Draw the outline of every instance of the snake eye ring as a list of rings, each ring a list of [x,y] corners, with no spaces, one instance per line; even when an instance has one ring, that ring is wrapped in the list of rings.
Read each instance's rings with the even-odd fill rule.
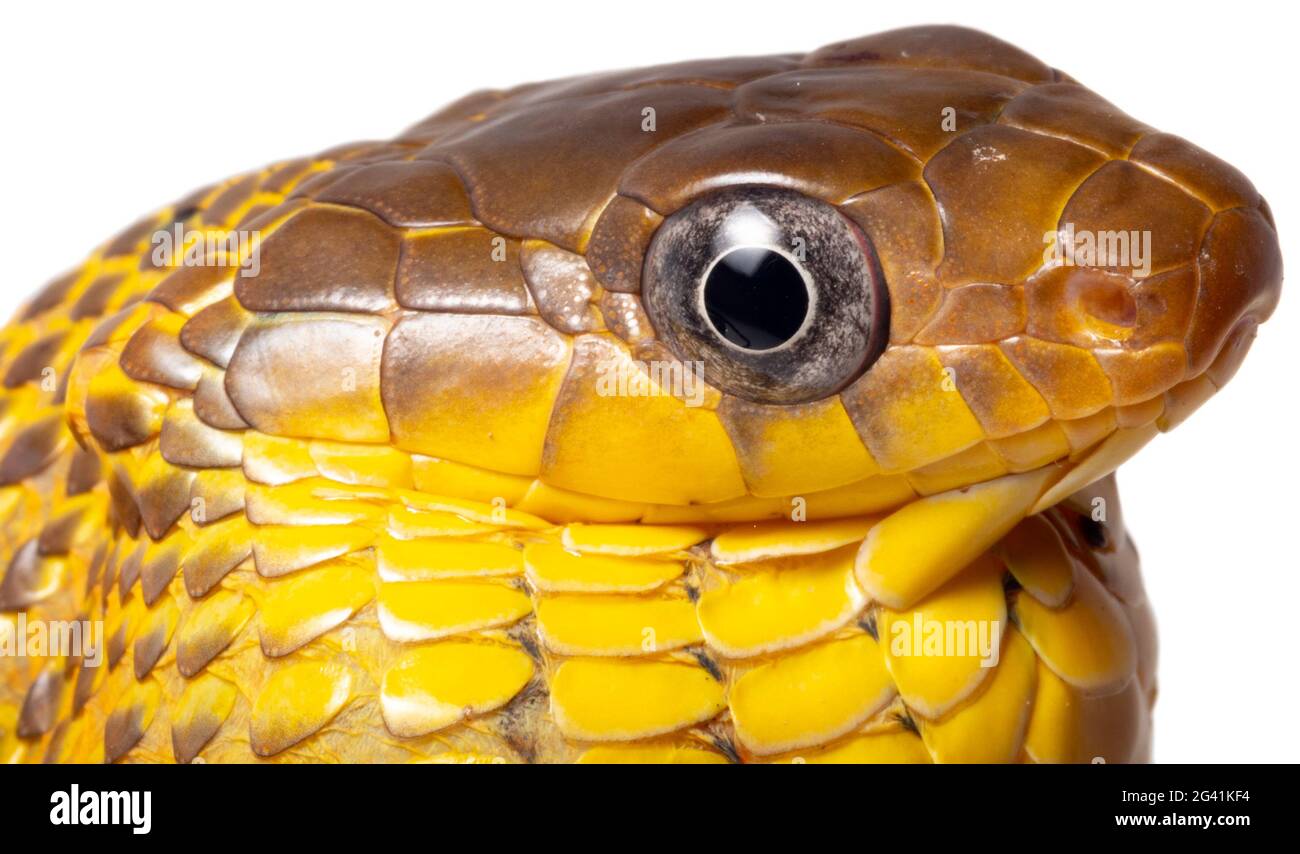
[[[703,362],[705,379],[724,391],[757,403],[790,404],[819,399],[838,391],[862,373],[882,352],[888,333],[888,296],[869,240],[858,227],[829,204],[787,189],[747,186],[720,191],[697,200],[666,219],[651,243],[644,269],[643,291],[647,313],[661,338],[680,359]]]

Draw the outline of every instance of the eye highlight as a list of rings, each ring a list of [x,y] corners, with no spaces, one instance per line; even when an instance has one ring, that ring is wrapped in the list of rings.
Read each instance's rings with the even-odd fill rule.
[[[754,402],[778,404],[807,402],[835,393],[860,375],[883,350],[888,331],[888,298],[880,270],[866,234],[831,205],[786,189],[749,186],[722,190],[693,202],[664,221],[651,242],[643,272],[643,304],[658,334],[680,360],[702,362],[706,380],[723,391]]]

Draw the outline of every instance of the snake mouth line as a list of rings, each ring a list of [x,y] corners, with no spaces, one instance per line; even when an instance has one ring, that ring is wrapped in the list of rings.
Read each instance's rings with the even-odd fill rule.
[[[1065,421],[1050,419],[1010,436],[982,441],[944,459],[906,471],[882,472],[822,489],[782,494],[746,494],[717,502],[672,504],[631,500],[566,488],[540,476],[511,474],[452,460],[371,445],[285,438],[249,431],[244,436],[242,470],[250,485],[269,488],[285,483],[286,457],[296,458],[294,479],[334,485],[322,488],[345,496],[349,484],[397,485],[414,495],[439,496],[466,502],[474,508],[471,517],[507,508],[549,523],[637,523],[655,525],[755,522],[786,519],[824,520],[886,513],[918,499],[1032,471],[1050,469],[1049,485],[1032,504],[1037,513],[1113,470],[1159,432],[1167,431],[1184,419],[1230,378],[1254,335],[1254,321],[1242,321],[1208,369],[1155,397],[1134,404],[1105,408],[1084,418]],[[392,481],[382,472],[409,472]]]
[[[779,520],[822,521],[883,514],[925,497],[966,490],[992,481],[1033,472],[1046,472],[1046,484],[1032,505],[1037,513],[1114,470],[1160,432],[1171,427],[1216,390],[1211,380],[1204,375],[1157,399],[1120,410],[1106,410],[1089,419],[1086,445],[1014,469],[996,455],[993,443],[981,443],[950,458],[910,472],[878,474],[828,489],[778,496],[747,495],[719,502],[675,505],[624,500],[563,489],[540,478],[522,477],[417,454],[409,455],[413,478],[407,489],[395,490],[411,506],[446,498],[450,503],[436,507],[483,523],[508,510],[536,520],[536,524],[613,523],[656,525],[755,523]],[[350,470],[342,461],[355,450],[336,442],[309,441],[308,452],[318,463],[314,472],[299,471],[299,481],[324,498],[364,498],[372,490],[354,485],[368,482],[364,471]],[[260,474],[271,467],[265,457],[287,440],[255,434],[246,439],[244,471],[252,488],[273,489],[284,483]]]

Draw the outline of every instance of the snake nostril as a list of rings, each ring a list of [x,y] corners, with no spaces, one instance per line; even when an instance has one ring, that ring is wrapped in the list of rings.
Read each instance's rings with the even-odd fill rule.
[[[1067,287],[1068,304],[1074,307],[1077,324],[1081,330],[1098,339],[1118,342],[1127,339],[1133,332],[1137,324],[1138,313],[1137,304],[1127,278],[1098,271],[1088,271],[1082,274],[1072,276]]]
[[[1115,326],[1132,327],[1136,321],[1136,304],[1129,291],[1121,286],[1112,286],[1091,289],[1082,296],[1082,305],[1090,315]]]

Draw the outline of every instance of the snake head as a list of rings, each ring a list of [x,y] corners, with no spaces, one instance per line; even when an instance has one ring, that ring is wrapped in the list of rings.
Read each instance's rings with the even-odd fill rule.
[[[259,213],[260,267],[211,305],[192,299],[194,275],[183,270],[166,277],[151,299],[188,314],[180,344],[224,369],[200,385],[194,408],[217,422],[279,436],[379,444],[609,502],[605,518],[678,518],[676,507],[733,519],[785,515],[795,495],[830,514],[867,511],[1009,475],[1050,469],[1059,490],[1105,473],[1154,434],[1178,422],[1229,378],[1277,299],[1282,267],[1273,222],[1262,198],[1240,172],[1179,138],[1156,132],[1017,48],[970,29],[925,26],[875,35],[800,55],[695,62],[475,93],[385,143],[346,147],[267,171],[253,183],[281,203]],[[241,182],[202,203],[225,215],[224,196],[252,192]],[[101,431],[112,446],[120,423],[104,417]]]
[[[679,487],[697,471],[702,483],[661,497],[675,501],[803,494],[902,475],[917,492],[931,493],[1049,465],[1071,465],[1111,441],[1087,476],[1107,470],[1156,432],[1172,427],[1230,378],[1278,297],[1282,268],[1274,224],[1265,201],[1240,172],[1182,139],[1155,131],[1024,52],[981,33],[953,27],[922,27],[833,45],[726,85],[725,115],[702,118],[715,92],[680,85],[677,97],[660,88],[708,77],[704,68],[663,70],[656,88],[628,88],[615,99],[655,105],[657,141],[620,168],[612,194],[577,243],[603,289],[605,319],[640,364],[677,363],[696,367],[715,395],[680,423],[692,422],[689,441],[673,424],[646,422],[634,450],[592,449],[582,465],[572,465],[566,433],[615,437],[623,427],[575,424],[571,409],[557,408],[546,459],[552,475],[572,487],[637,497],[659,479],[638,465],[636,477],[608,476],[627,455],[658,457]],[[598,163],[606,143],[594,139],[586,156]]]

